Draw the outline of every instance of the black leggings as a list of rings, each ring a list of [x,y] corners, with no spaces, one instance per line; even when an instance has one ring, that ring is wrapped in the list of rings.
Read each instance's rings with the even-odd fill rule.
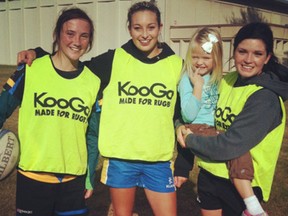
[[[85,176],[80,176],[70,181],[62,183],[50,183],[40,182],[27,177],[18,172],[17,175],[16,202],[16,206],[17,216],[45,216],[68,215],[72,215],[83,216],[88,214],[88,210],[85,204],[84,194],[85,186]]]
[[[198,195],[200,207],[203,209],[210,210],[222,209],[223,213],[223,216],[236,216],[241,215],[242,211],[246,208],[242,198],[241,197],[235,187],[232,183],[231,180],[218,177],[214,175],[203,169],[201,169],[198,178]],[[257,187],[253,187],[254,192],[259,201],[262,202],[263,200],[262,192],[261,188]]]

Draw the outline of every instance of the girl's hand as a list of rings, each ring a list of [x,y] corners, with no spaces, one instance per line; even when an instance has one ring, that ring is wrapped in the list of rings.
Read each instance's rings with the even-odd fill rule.
[[[174,179],[174,185],[178,188],[179,188],[183,185],[182,184],[188,181],[188,178],[180,176],[175,176]]]
[[[185,129],[185,127],[186,126],[183,125],[179,126],[176,130],[176,134],[178,143],[183,147],[184,147],[186,146],[184,136],[182,131],[186,130]]]
[[[197,86],[197,87],[201,87],[201,90],[204,84],[204,79],[200,73],[198,72],[202,69],[200,68],[196,68],[193,74],[189,77],[194,87]]]
[[[185,140],[187,136],[187,135],[192,134],[193,134],[189,128],[187,128],[183,125],[179,126],[176,130],[177,140],[180,145],[184,148],[186,147]]]
[[[199,73],[200,68],[196,68],[195,72],[189,77],[191,82],[192,82],[193,88],[193,95],[199,100],[201,100],[203,88],[204,83],[204,79]]]
[[[33,61],[36,57],[36,54],[34,50],[25,50],[23,51],[18,52],[17,57],[17,65],[22,64],[20,63],[25,63],[29,65],[30,67]]]
[[[90,189],[88,190],[86,190],[84,194],[84,198],[87,199],[91,197],[93,193],[93,188],[92,190]]]
[[[185,141],[187,136],[190,134],[194,134],[193,133],[190,129],[185,127],[185,130],[182,131],[184,140]]]

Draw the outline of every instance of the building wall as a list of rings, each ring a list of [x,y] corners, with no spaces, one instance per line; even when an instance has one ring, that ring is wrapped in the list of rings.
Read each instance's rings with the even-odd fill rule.
[[[218,30],[221,34],[223,41],[224,59],[223,57],[224,71],[231,71],[234,65],[231,59],[233,47],[232,46],[234,36],[241,27],[240,25],[233,25],[229,24],[230,17],[241,17],[241,10],[246,10],[247,6],[220,1],[206,0],[171,0],[167,11],[168,16],[165,21],[169,23],[167,27],[169,30],[166,35],[170,45],[174,51],[184,58],[186,53],[189,41],[192,35],[196,30],[198,28],[205,26],[209,26]],[[260,13],[264,16],[268,23],[271,23],[271,27],[274,34],[275,42],[274,41],[275,53],[280,61],[288,66],[288,15],[266,10],[262,10],[258,9]]]
[[[95,25],[95,35],[93,48],[89,53],[84,56],[82,60],[86,60],[103,52],[120,46],[130,38],[127,28],[127,9],[137,0],[17,0],[13,1],[0,2],[0,64],[15,65],[16,61],[17,52],[21,50],[40,46],[46,50],[51,52],[52,44],[52,32],[60,10],[65,7],[70,6],[76,6],[84,9],[93,20]],[[157,3],[161,11],[164,25],[161,37],[161,40],[167,42],[174,50],[178,54],[183,57],[186,51],[189,39],[196,28],[204,25],[217,26],[225,26],[225,28],[220,28],[224,38],[224,52],[226,61],[230,56],[231,52],[231,40],[235,33],[235,28],[229,25],[226,29],[228,23],[227,19],[233,15],[240,18],[240,10],[245,8],[245,6],[214,0],[158,0]],[[286,31],[286,36],[281,33],[275,44],[282,56],[286,50],[288,53],[287,40],[287,28],[283,26],[288,23],[288,15],[264,10],[260,12],[265,16],[269,23],[273,23],[278,25],[280,29]]]
[[[242,5],[225,2],[221,1],[213,0],[166,0],[169,1],[169,8],[170,16],[169,20],[170,25],[196,25],[219,24],[228,24],[227,19],[231,18],[233,14],[237,17],[241,17],[240,14],[240,10],[248,8],[244,4]],[[267,19],[268,23],[272,23],[282,25],[288,24],[288,15],[266,10],[258,10]]]

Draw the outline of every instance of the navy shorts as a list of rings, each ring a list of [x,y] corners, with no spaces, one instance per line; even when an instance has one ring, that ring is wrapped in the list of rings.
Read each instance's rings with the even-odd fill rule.
[[[126,188],[141,187],[146,188],[152,191],[158,192],[165,193],[175,192],[176,190],[174,183],[172,168],[172,162],[169,161],[165,162],[154,162],[132,161],[127,160],[111,159],[105,158],[104,160],[101,177],[101,182],[111,187],[116,188]]]
[[[70,181],[62,183],[47,183],[36,181],[25,176],[18,172],[17,175],[16,202],[16,216],[59,216],[63,215],[76,216],[81,216],[88,215],[88,210],[86,206],[84,197],[85,183],[85,176],[80,176]]]
[[[222,178],[215,176],[203,169],[201,169],[198,178],[198,201],[202,209],[211,210],[223,209],[223,216],[240,215],[244,209],[245,211],[245,205],[241,197],[235,187],[231,182],[231,180]],[[262,190],[258,187],[253,187],[254,192],[260,202],[263,201]]]

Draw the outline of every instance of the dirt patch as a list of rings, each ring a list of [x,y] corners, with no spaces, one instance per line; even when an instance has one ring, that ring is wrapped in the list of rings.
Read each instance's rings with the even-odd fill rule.
[[[264,208],[268,211],[269,215],[276,216],[282,216],[287,215],[288,209],[287,201],[288,199],[288,167],[288,128],[286,125],[286,131],[276,171],[271,197],[268,203],[264,204]],[[190,181],[177,191],[178,201],[178,216],[196,216],[200,215],[200,211],[196,201],[196,194],[195,190],[197,173],[197,169],[196,167],[190,176]],[[109,192],[107,187],[99,182],[100,176],[100,166],[97,170],[96,187],[93,197],[86,202],[90,210],[89,216],[105,216],[108,214],[110,203]],[[0,200],[0,216],[15,216],[15,201],[16,179],[16,170],[9,177],[0,182],[1,199]],[[140,216],[149,216],[153,215],[144,193],[143,189],[138,189],[136,194],[135,207],[135,211]],[[0,66],[0,88],[1,90],[4,83],[15,68],[12,67]],[[17,125],[18,113],[17,109],[9,119],[8,119],[3,128],[10,129],[17,133]],[[288,104],[286,101],[286,109],[288,113]],[[273,144],[271,144],[271,148],[273,148]]]

